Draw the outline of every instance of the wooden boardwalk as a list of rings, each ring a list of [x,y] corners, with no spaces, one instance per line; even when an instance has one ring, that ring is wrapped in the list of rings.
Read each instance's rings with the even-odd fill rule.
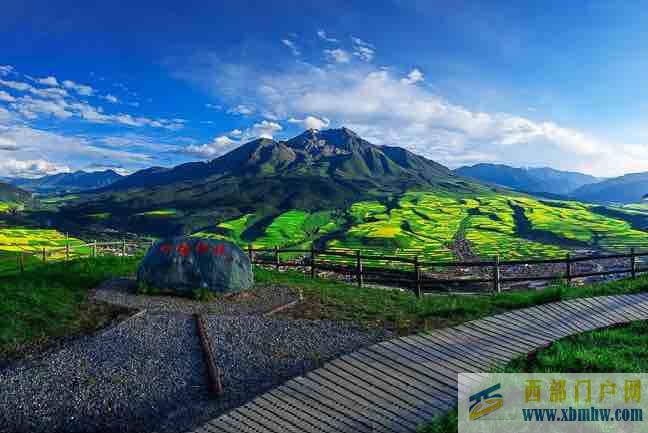
[[[437,330],[430,333],[390,340],[342,357],[301,377],[297,377],[202,426],[194,433],[307,433],[412,432],[455,406],[457,395],[457,373],[462,372],[484,372],[567,336],[616,324],[648,319],[648,293],[644,294],[608,296],[570,300],[536,306],[468,322],[456,327]]]

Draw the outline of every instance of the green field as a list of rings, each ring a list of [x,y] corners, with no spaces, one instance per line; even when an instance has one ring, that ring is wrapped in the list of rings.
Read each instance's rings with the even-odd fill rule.
[[[412,192],[384,201],[363,201],[352,204],[348,209],[314,212],[292,210],[268,219],[266,224],[255,228],[256,237],[243,241],[242,234],[254,224],[258,225],[259,217],[249,214],[218,224],[219,232],[202,231],[195,235],[226,238],[245,246],[252,241],[256,248],[289,247],[308,248],[314,241],[319,246],[346,251],[362,250],[364,254],[381,255],[418,256],[425,261],[449,261],[458,259],[457,245],[464,242],[469,246],[472,256],[489,259],[497,255],[504,259],[564,257],[570,251],[585,249],[611,252],[624,251],[632,247],[648,250],[648,233],[633,227],[631,218],[644,218],[648,227],[648,213],[636,208],[623,208],[629,218],[605,216],[594,211],[595,206],[572,201],[541,200],[521,195],[487,194],[469,197],[427,192]]]
[[[173,209],[155,209],[157,210],[153,210],[145,212],[137,213],[136,216],[140,216],[160,218],[166,218],[175,216],[177,214],[177,210]]]

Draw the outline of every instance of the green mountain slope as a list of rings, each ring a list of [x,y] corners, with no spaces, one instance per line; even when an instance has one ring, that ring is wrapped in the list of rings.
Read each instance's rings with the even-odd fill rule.
[[[131,230],[146,228],[160,234],[201,229],[223,220],[251,213],[266,216],[276,216],[285,211],[299,209],[310,212],[321,210],[344,209],[357,201],[383,198],[413,190],[434,190],[457,194],[472,194],[490,190],[478,183],[459,177],[446,167],[401,148],[376,146],[364,140],[347,128],[320,131],[310,130],[287,141],[260,139],[248,143],[212,161],[188,163],[171,169],[153,168],[126,177],[92,194],[84,194],[81,199],[69,204],[61,210],[61,214],[72,219],[85,215],[110,214],[107,224]],[[141,217],[142,213],[168,208],[178,210],[174,216],[150,222]]]

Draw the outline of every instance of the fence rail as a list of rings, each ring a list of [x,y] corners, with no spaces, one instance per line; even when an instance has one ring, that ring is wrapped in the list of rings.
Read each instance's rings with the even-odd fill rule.
[[[500,260],[497,256],[490,260],[446,262],[430,262],[408,257],[373,255],[364,255],[359,251],[354,252],[331,250],[262,248],[256,249],[248,245],[247,252],[253,264],[271,266],[278,270],[282,268],[300,268],[313,277],[322,272],[331,272],[351,277],[359,287],[369,283],[392,285],[411,290],[419,297],[426,293],[444,291],[455,291],[469,289],[498,293],[509,288],[502,286],[512,283],[565,280],[569,285],[577,279],[626,274],[634,279],[640,273],[648,272],[648,267],[638,267],[642,258],[648,258],[648,252],[638,252],[633,248],[627,254],[600,254],[584,256],[572,256],[568,254],[563,258],[532,259],[522,260]],[[289,255],[288,260],[281,260],[282,255]],[[462,272],[447,274],[460,268]]]
[[[246,250],[252,263],[278,270],[289,268],[299,269],[313,278],[324,273],[330,273],[347,278],[361,287],[367,284],[378,284],[410,290],[420,297],[425,293],[465,291],[491,292],[496,293],[511,288],[511,284],[563,280],[571,284],[576,279],[617,275],[627,275],[635,279],[638,274],[648,272],[648,258],[648,252],[637,252],[634,248],[627,254],[601,254],[585,256],[572,256],[568,254],[563,258],[515,260],[500,260],[497,256],[490,260],[447,262],[422,261],[417,257],[386,256],[358,251],[328,249],[264,248],[253,248],[250,244]],[[152,246],[153,240],[137,241],[122,240],[110,242],[89,242],[78,244],[69,243],[63,246],[42,248],[38,250],[11,252],[0,252],[6,258],[11,259],[11,254],[15,254],[15,271],[24,272],[28,262],[32,263],[65,260],[81,257],[94,257],[106,254],[121,256],[129,256]],[[7,270],[6,265],[0,269]]]

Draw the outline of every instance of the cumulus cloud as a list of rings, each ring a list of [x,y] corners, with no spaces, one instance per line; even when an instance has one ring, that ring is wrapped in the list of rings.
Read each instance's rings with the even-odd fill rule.
[[[109,102],[116,104],[120,102],[118,98],[115,96],[111,94],[108,94],[102,97]]]
[[[326,128],[330,125],[330,120],[326,118],[321,119],[317,117],[308,115],[303,119],[289,118],[288,121],[290,123],[297,124],[301,126],[305,129],[313,129],[320,130]]]
[[[291,53],[295,56],[299,56],[302,54],[301,53],[295,42],[292,41],[288,39],[282,39],[281,42],[290,49]]]
[[[7,65],[0,65],[0,76],[5,76],[11,74],[14,70],[13,66]]]
[[[330,61],[338,63],[349,63],[351,59],[351,54],[343,49],[325,49],[324,51],[326,58]]]
[[[190,145],[184,148],[183,153],[187,155],[205,159],[212,159],[222,155],[238,147],[242,144],[257,138],[263,138],[272,139],[275,134],[283,130],[282,126],[274,121],[263,120],[244,130],[235,129],[226,134],[216,136],[211,142],[198,145]]]
[[[68,89],[70,89],[83,96],[91,96],[94,94],[94,90],[91,86],[80,84],[70,80],[63,81],[63,86]]]
[[[3,159],[0,162],[0,173],[5,176],[10,177],[16,177],[33,178],[65,172],[70,172],[71,170],[67,165],[55,163],[43,159],[31,160],[18,160],[13,158]]]
[[[374,58],[375,54],[375,47],[371,44],[362,40],[362,39],[355,37],[351,37],[353,45],[353,55],[359,58],[364,61],[369,62]]]
[[[16,142],[9,138],[1,137],[0,138],[0,151],[4,151],[11,152],[17,151],[19,148]]]
[[[0,79],[0,85],[19,91],[26,91],[32,88],[32,86],[26,83],[16,81],[4,80]]]
[[[58,81],[55,77],[51,76],[47,76],[49,77],[37,79],[36,81],[41,84],[55,87],[59,85]]]
[[[317,33],[318,37],[323,40],[332,43],[337,43],[340,41],[339,40],[334,38],[328,37],[325,31],[323,30],[318,30]]]
[[[14,102],[16,99],[8,93],[4,91],[0,91],[0,101],[9,102]]]
[[[331,123],[347,126],[376,144],[398,145],[453,167],[473,162],[490,161],[526,166],[531,161],[538,165],[548,165],[561,169],[580,170],[601,175],[615,175],[628,170],[648,171],[648,159],[629,157],[629,152],[620,152],[622,144],[608,142],[583,131],[548,120],[533,120],[517,114],[475,110],[452,102],[436,94],[428,87],[412,85],[425,79],[420,70],[412,69],[404,76],[395,68],[382,69],[367,63],[353,63],[344,68],[332,68],[307,64],[292,64],[280,70],[255,69],[249,66],[213,62],[208,74],[206,69],[201,70],[201,76],[211,77],[200,83],[210,87],[216,95],[223,98],[233,105],[245,101],[254,101],[258,113],[272,113],[274,121],[303,121],[308,116],[330,119]]]
[[[224,154],[232,150],[240,145],[240,142],[232,139],[224,135],[215,137],[210,143],[199,145],[190,145],[185,148],[185,154],[202,158],[214,158]]]
[[[254,107],[242,104],[239,104],[234,107],[227,110],[228,115],[229,114],[240,115],[247,116],[253,114],[255,111]]]
[[[402,84],[414,84],[416,83],[424,80],[424,75],[419,69],[415,68],[408,73],[408,74],[406,78],[401,79]]]

